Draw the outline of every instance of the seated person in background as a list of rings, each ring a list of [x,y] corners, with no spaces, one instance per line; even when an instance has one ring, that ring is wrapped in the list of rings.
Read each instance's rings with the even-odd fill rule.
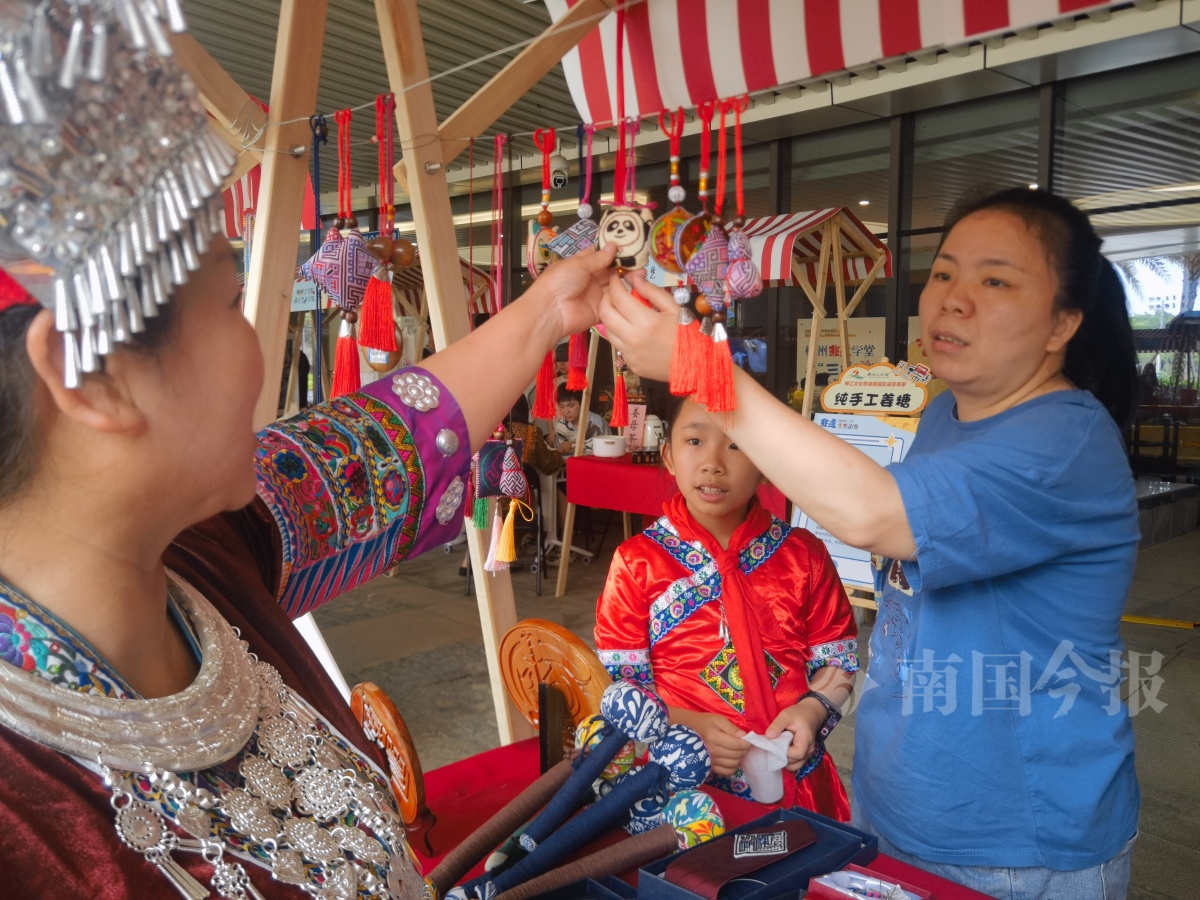
[[[555,447],[564,455],[569,456],[574,454],[577,437],[582,411],[582,392],[569,390],[561,383],[557,390],[557,403],[558,417],[555,421]],[[589,412],[586,419],[585,434],[585,454],[592,454],[592,438],[607,433],[605,422],[599,414]]]
[[[845,822],[850,813],[846,792],[819,735],[831,712],[849,698],[857,668],[857,630],[849,603],[826,548],[813,534],[773,518],[755,496],[763,476],[698,403],[677,400],[667,417],[668,438],[661,455],[681,491],[664,505],[665,515],[643,533],[622,543],[616,552],[597,608],[595,638],[598,655],[614,678],[632,679],[654,688],[669,706],[671,720],[699,731],[713,758],[712,782],[724,790],[754,799],[739,765],[750,746],[742,737],[749,731],[773,737],[791,732],[782,806],[800,805]]]

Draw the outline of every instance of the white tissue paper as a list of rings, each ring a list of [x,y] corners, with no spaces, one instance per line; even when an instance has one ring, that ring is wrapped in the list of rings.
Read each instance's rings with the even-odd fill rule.
[[[762,803],[775,803],[783,797],[783,769],[788,764],[787,751],[793,739],[793,733],[785,731],[772,740],[762,735],[753,732],[745,734],[742,739],[751,744],[751,749],[746,752],[741,763],[741,768],[755,800]]]

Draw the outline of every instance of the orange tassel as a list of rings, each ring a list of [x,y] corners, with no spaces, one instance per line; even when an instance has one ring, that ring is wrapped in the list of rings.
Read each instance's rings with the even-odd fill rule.
[[[705,365],[708,339],[699,333],[699,323],[688,314],[690,321],[684,322],[682,313],[681,320],[677,328],[670,366],[670,390],[673,395],[684,396],[692,394],[699,385],[700,375]]]
[[[613,410],[609,425],[614,429],[629,426],[629,415],[627,391],[624,375],[618,371],[615,375],[615,383],[613,399]]]
[[[723,325],[717,323],[714,327],[712,341],[711,362],[704,378],[706,385],[703,403],[708,411],[722,413],[732,412],[736,407],[736,396],[733,379],[733,368],[728,339]]]
[[[357,345],[350,324],[343,320],[339,329],[339,334],[336,344],[334,367],[330,396],[334,398],[358,391],[361,387],[360,361]]]
[[[398,350],[395,338],[395,323],[393,315],[392,288],[391,283],[376,276],[372,276],[368,282],[359,313],[359,343],[368,348],[381,351],[394,352]]]
[[[552,420],[557,417],[557,401],[556,372],[554,352],[550,351],[546,355],[540,368],[536,379],[535,400],[532,412],[533,419]]]
[[[587,388],[587,377],[586,372],[588,351],[586,335],[581,333],[571,335],[569,341],[569,365],[566,385],[568,390],[581,391]]]

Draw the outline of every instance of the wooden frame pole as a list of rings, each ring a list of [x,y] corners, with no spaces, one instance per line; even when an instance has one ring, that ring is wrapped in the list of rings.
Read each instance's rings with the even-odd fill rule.
[[[308,168],[307,155],[291,156],[290,147],[307,144],[310,135],[307,119],[315,106],[321,57],[328,0],[282,0],[272,79],[269,121],[264,137],[263,161],[254,244],[247,280],[245,315],[255,325],[264,359],[264,379],[254,419],[256,429],[276,420],[284,356]],[[278,123],[299,119],[289,124]]]
[[[594,384],[594,374],[600,336],[597,330],[591,329],[586,371],[587,385],[583,392],[575,446],[572,456],[577,457],[584,455],[590,405]],[[562,597],[566,591],[576,508],[576,504],[568,502],[565,511],[562,542],[556,586],[556,598]]]
[[[397,142],[406,149],[407,188],[414,220],[435,349],[441,349],[469,332],[469,321],[440,141],[427,139],[439,132],[416,0],[374,0],[390,87],[396,96]],[[500,673],[499,644],[505,632],[518,621],[509,573],[487,573],[482,565],[486,556],[482,533],[468,524],[467,533],[494,707],[501,741],[506,744],[534,734],[530,726],[510,702]]]

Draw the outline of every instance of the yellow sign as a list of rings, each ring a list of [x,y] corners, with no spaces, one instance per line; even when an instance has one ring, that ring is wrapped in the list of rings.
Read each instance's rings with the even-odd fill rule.
[[[888,363],[878,363],[870,366],[854,365],[841,374],[838,380],[827,387],[822,393],[821,402],[826,411],[832,413],[862,413],[887,416],[910,416],[919,414],[928,401],[926,387],[916,379],[925,373],[912,371],[907,365],[904,373]]]

